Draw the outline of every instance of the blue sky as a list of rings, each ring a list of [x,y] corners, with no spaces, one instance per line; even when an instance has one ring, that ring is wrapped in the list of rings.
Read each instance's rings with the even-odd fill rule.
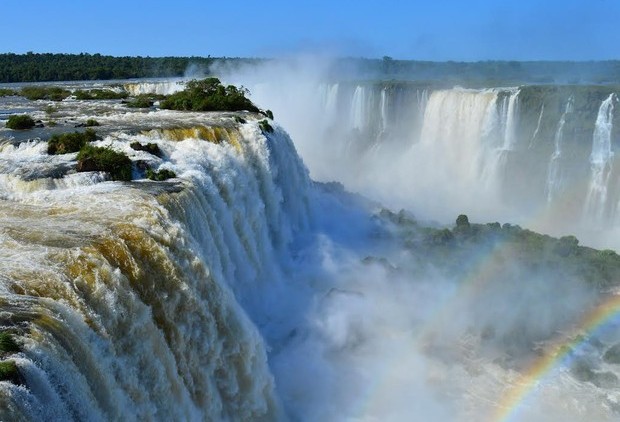
[[[512,59],[517,60],[562,59],[577,60],[620,59],[620,0],[614,0],[499,0],[365,1],[225,0],[181,0],[173,1],[151,0],[42,0],[22,1],[4,0],[2,4],[2,33],[0,52],[52,52],[155,56],[173,55],[275,57],[305,52],[347,56],[381,57],[387,55],[400,59],[459,60]]]

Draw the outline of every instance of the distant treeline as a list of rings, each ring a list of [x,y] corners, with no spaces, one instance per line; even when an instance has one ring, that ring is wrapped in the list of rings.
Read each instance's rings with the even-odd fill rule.
[[[440,81],[451,84],[463,83],[468,86],[505,86],[509,85],[562,83],[567,84],[620,84],[620,61],[563,62],[559,61],[519,61],[437,62],[393,59],[385,55],[382,59],[346,58],[332,60],[328,76],[338,80],[345,78],[428,81]],[[199,76],[205,76],[213,64],[222,64],[229,68],[246,64],[266,62],[266,59],[194,57],[118,57],[95,54],[38,54],[30,53],[24,54],[0,54],[0,82],[28,82],[117,79],[185,76],[194,69]]]
[[[193,68],[205,72],[215,63],[220,63],[233,66],[259,61],[255,59],[195,57],[118,57],[95,54],[52,54],[48,53],[40,54],[31,53],[23,54],[6,53],[0,55],[0,82],[31,82],[85,80],[99,80],[183,76],[188,70]]]
[[[434,81],[441,81],[454,84],[463,83],[468,86],[505,86],[525,84],[620,84],[620,60],[598,61],[492,61],[463,62],[451,61],[439,62],[407,60],[399,60],[386,56],[381,59],[366,59],[352,58],[342,60],[333,67],[334,75],[339,74],[341,70],[356,69],[360,78],[367,79]]]

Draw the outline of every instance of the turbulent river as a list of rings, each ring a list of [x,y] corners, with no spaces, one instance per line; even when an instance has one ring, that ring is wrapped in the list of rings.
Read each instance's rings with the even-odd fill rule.
[[[425,89],[326,83],[303,87],[314,94],[306,112],[295,117],[278,90],[269,97],[267,85],[252,89],[257,102],[276,111],[273,133],[262,130],[254,113],[199,113],[127,108],[119,101],[29,101],[19,97],[0,98],[0,119],[26,111],[46,126],[23,132],[0,128],[0,331],[11,333],[20,350],[1,354],[2,360],[16,362],[18,377],[0,382],[0,420],[419,421],[611,421],[620,418],[620,304],[614,283],[599,287],[578,271],[564,278],[555,260],[531,266],[511,261],[515,246],[508,241],[477,245],[463,256],[448,247],[428,260],[418,241],[430,230],[440,231],[462,211],[478,222],[489,218],[507,220],[515,202],[520,224],[541,206],[564,210],[557,232],[578,215],[585,227],[615,228],[617,189],[613,150],[615,93],[596,91],[589,132],[575,129],[575,113],[585,107],[579,93],[557,102],[552,118],[546,101],[529,104],[522,89]],[[76,154],[47,155],[47,141],[51,134],[70,131],[91,117],[99,121],[97,145],[125,152],[135,164],[133,182],[110,181],[104,172],[75,172]],[[164,94],[180,89],[176,81],[128,84],[125,89],[135,95],[147,92]],[[172,169],[177,177],[161,182],[146,180],[138,168],[145,163],[155,169]],[[161,157],[130,148],[132,142],[157,144]],[[408,212],[392,213],[382,205],[411,207],[426,223],[418,223]],[[525,174],[532,179],[514,181],[515,170],[537,156]],[[568,134],[589,139],[580,150]],[[528,133],[522,115],[535,122]],[[333,180],[367,195],[352,194]],[[285,132],[289,123],[300,141]],[[578,178],[581,182],[572,194],[567,193]],[[511,179],[509,200],[503,199]]]

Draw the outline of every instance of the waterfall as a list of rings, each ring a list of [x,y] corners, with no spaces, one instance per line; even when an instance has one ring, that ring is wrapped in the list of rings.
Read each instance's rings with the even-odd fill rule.
[[[512,93],[498,108],[499,90],[475,90],[453,89],[432,92],[426,106],[421,135],[421,141],[428,151],[427,159],[433,160],[436,170],[450,175],[454,182],[474,187],[481,182],[487,187],[496,186],[500,180],[501,151],[513,149],[515,141],[514,128],[517,92]]]
[[[560,159],[562,152],[562,144],[564,127],[566,122],[567,115],[573,112],[574,97],[572,95],[568,100],[564,111],[558,124],[554,139],[554,150],[550,158],[547,174],[546,193],[548,203],[551,203],[561,188],[562,184],[562,176],[560,170]]]
[[[510,151],[514,149],[516,142],[516,127],[519,110],[518,96],[520,91],[517,89],[511,92],[504,100],[500,108],[501,124],[504,133],[503,136],[504,141],[502,149],[505,151]]]
[[[544,104],[542,104],[540,110],[539,116],[537,120],[537,124],[531,138],[529,143],[528,148],[532,148],[540,131],[541,125],[543,119],[544,113]]]
[[[388,115],[387,111],[388,103],[388,97],[387,88],[383,87],[381,91],[380,102],[381,127],[381,133],[385,133],[388,127]]]
[[[133,96],[148,94],[169,95],[184,89],[184,85],[185,81],[181,80],[164,80],[162,81],[139,82],[133,83],[125,83],[123,86],[128,93]]]
[[[358,85],[353,93],[353,98],[351,101],[351,128],[357,130],[362,131],[366,125],[367,121],[367,109],[366,100],[367,102],[366,93],[366,88],[362,86]]]
[[[582,242],[599,245],[601,236],[594,236],[585,223],[574,229],[574,221],[584,214],[591,215],[599,197],[596,186],[604,185],[613,191],[609,193],[605,212],[612,214],[620,195],[615,188],[618,182],[615,178],[593,180],[589,159],[592,131],[602,101],[610,95],[612,87],[595,87],[563,85],[531,85],[497,88],[443,88],[417,81],[378,81],[340,80],[336,85],[331,74],[329,83],[322,82],[314,85],[315,106],[310,96],[303,96],[296,110],[294,97],[279,94],[294,92],[298,98],[301,87],[296,79],[293,86],[282,87],[276,82],[268,90],[269,95],[261,98],[262,103],[281,103],[280,109],[272,108],[291,133],[314,178],[321,181],[339,180],[349,189],[365,194],[389,206],[409,208],[420,215],[447,223],[459,212],[479,212],[482,218],[523,223],[533,220],[538,222],[537,229],[550,233],[579,235]],[[555,203],[561,193],[565,201],[560,213],[551,216],[553,210],[546,205]],[[572,97],[572,112],[566,113],[567,100]],[[540,209],[547,210],[541,218]],[[451,210],[444,210],[449,202]]]
[[[611,136],[614,105],[616,98],[615,94],[610,94],[602,103],[599,109],[596,121],[593,135],[592,148],[590,159],[591,175],[584,209],[587,217],[592,221],[598,223],[602,223],[607,216],[607,211],[608,185],[612,169],[612,160],[614,155],[611,145]]]
[[[98,143],[141,157],[146,153],[134,151],[127,144],[134,141],[156,142],[165,154],[167,167],[172,167],[180,178],[158,184],[106,182],[96,174],[69,174],[54,182],[50,179],[23,180],[19,175],[1,175],[0,184],[0,300],[2,307],[0,325],[13,331],[23,349],[13,357],[28,389],[0,382],[0,420],[277,420],[283,417],[268,364],[264,341],[254,322],[277,318],[269,294],[283,284],[280,263],[296,233],[306,231],[311,224],[309,178],[288,136],[277,127],[275,132],[264,136],[254,121],[237,128],[236,138],[218,144],[192,137],[169,142],[153,130],[143,135],[116,132]],[[32,141],[16,148],[4,145],[0,150],[5,171],[24,159],[42,172],[50,158],[45,151],[45,142]],[[71,163],[75,155],[69,154],[52,159],[59,166]]]
[[[339,83],[329,85],[323,85],[324,89],[324,98],[323,102],[324,106],[324,111],[326,115],[332,117],[336,115],[338,101]]]

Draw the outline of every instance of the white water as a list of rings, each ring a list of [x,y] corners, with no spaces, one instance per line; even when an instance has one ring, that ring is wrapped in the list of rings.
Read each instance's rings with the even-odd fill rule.
[[[388,117],[387,113],[388,101],[387,88],[383,88],[381,91],[380,102],[381,127],[381,133],[383,133],[387,130],[388,126]]]
[[[554,150],[550,158],[547,175],[546,193],[548,204],[552,203],[558,193],[562,188],[562,179],[560,163],[562,152],[562,144],[564,133],[564,127],[566,123],[566,119],[568,114],[573,112],[573,104],[574,100],[571,96],[567,102],[564,112],[562,115],[555,134],[554,141]],[[537,129],[538,131],[539,126],[538,124]]]
[[[369,99],[367,94],[367,90],[362,86],[357,86],[354,91],[353,96],[351,102],[351,128],[357,130],[362,131],[365,127],[367,121],[366,118],[368,114],[368,105]]]
[[[174,169],[179,179],[161,183],[139,182],[130,183],[104,182],[102,174],[69,174],[59,179],[22,180],[21,168],[37,168],[36,174],[73,162],[74,155],[49,158],[43,141],[0,147],[0,177],[0,322],[8,326],[23,323],[18,339],[24,350],[15,359],[27,383],[24,388],[0,381],[0,419],[13,420],[19,415],[31,420],[171,420],[428,421],[489,420],[505,392],[516,387],[515,371],[501,340],[522,335],[550,336],[591,304],[591,292],[571,280],[554,280],[514,267],[515,279],[534,280],[531,291],[519,284],[492,284],[479,291],[458,294],[465,280],[430,269],[404,246],[399,231],[408,231],[374,216],[379,206],[333,187],[313,184],[290,139],[274,122],[275,133],[264,136],[253,117],[238,128],[230,117],[207,118],[197,113],[155,112],[105,116],[101,121],[113,128],[129,123],[133,130],[119,130],[97,143],[127,152],[133,159],[146,159],[153,167]],[[424,147],[437,154],[437,168],[456,177],[450,189],[467,188],[457,177],[466,176],[480,182],[494,151],[504,148],[508,117],[497,109],[498,91],[453,90],[432,92],[426,106],[422,140],[411,145],[402,162],[422,166],[426,158],[415,155]],[[610,405],[619,392],[578,382],[567,373],[541,388],[541,398],[525,410],[525,421],[548,421],[550,413],[559,420],[614,420]],[[189,137],[174,142],[159,128],[197,125],[223,125],[230,130],[219,144]],[[156,142],[164,153],[162,159],[129,148],[132,141]],[[471,148],[451,157],[449,137],[459,134]],[[136,134],[132,124],[154,125],[158,129]],[[485,341],[481,332],[490,325],[498,342]],[[405,188],[410,179],[392,182]],[[474,171],[465,159],[477,160]],[[386,259],[367,262],[368,255]],[[552,301],[560,290],[563,301]]]
[[[585,243],[597,247],[620,249],[616,234],[615,204],[606,204],[607,232],[593,232],[592,227],[600,224],[597,187],[584,185],[591,160],[581,149],[586,131],[572,125],[569,150],[563,150],[564,139],[556,149],[556,138],[567,136],[561,122],[566,103],[558,107],[554,92],[566,92],[564,99],[574,94],[579,113],[576,123],[589,128],[596,118],[587,95],[580,90],[562,86],[555,90],[545,86],[535,87],[479,89],[440,89],[413,82],[353,82],[325,83],[320,77],[322,70],[304,63],[293,71],[267,65],[249,76],[241,72],[222,77],[249,87],[256,101],[267,105],[290,132],[314,179],[322,181],[339,181],[348,189],[361,193],[393,208],[409,208],[419,217],[447,223],[460,213],[475,215],[478,221],[509,221],[557,236],[575,234]],[[616,202],[620,196],[614,180],[599,182],[615,191],[609,193],[609,201]],[[260,74],[260,90],[254,89],[253,75]],[[584,210],[586,202],[593,204],[590,211]],[[275,74],[280,83],[272,83]],[[447,101],[442,107],[441,97]]]
[[[29,321],[30,332],[23,338],[24,350],[16,360],[28,389],[1,382],[2,420],[23,417],[33,420],[146,420],[275,420],[282,417],[262,338],[247,313],[263,320],[272,306],[261,292],[266,288],[277,292],[280,270],[276,264],[297,231],[309,229],[308,178],[287,136],[279,131],[268,142],[255,123],[241,128],[240,150],[195,139],[176,143],[148,137],[164,150],[170,167],[184,180],[182,193],[152,196],[139,187],[101,181],[97,175],[20,182],[4,173],[0,179],[0,244],[0,280],[5,318]],[[28,166],[47,159],[44,142],[2,148],[6,162]],[[101,142],[137,155],[122,138],[110,137]],[[278,314],[270,311],[270,318],[279,319]],[[58,158],[71,160],[73,155]]]
[[[168,95],[183,90],[185,80],[161,80],[163,81],[139,82],[135,82],[125,83],[123,86],[128,93],[133,96],[148,94]]]
[[[604,223],[609,216],[608,201],[608,186],[612,169],[612,160],[614,155],[611,145],[611,135],[614,106],[616,99],[615,94],[611,94],[608,98],[603,101],[599,109],[594,131],[592,145],[592,151],[590,156],[591,174],[586,200],[584,206],[584,213],[590,220],[597,224]]]

